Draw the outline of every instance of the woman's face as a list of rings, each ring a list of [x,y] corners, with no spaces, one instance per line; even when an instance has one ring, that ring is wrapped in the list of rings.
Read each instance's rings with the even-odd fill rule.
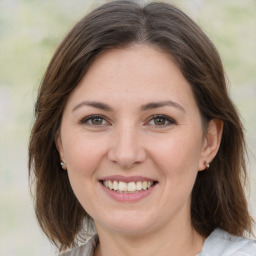
[[[64,111],[59,137],[57,143],[61,158],[66,164],[71,185],[77,198],[85,210],[94,220],[97,228],[128,234],[156,231],[164,227],[179,226],[190,221],[190,203],[191,193],[198,171],[205,168],[205,152],[206,139],[204,139],[199,111],[189,85],[175,64],[170,56],[149,46],[136,45],[128,48],[110,50],[103,53],[95,60],[82,80],[70,96]]]

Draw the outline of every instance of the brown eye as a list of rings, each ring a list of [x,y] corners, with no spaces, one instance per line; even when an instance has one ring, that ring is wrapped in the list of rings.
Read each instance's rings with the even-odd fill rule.
[[[91,124],[96,125],[102,125],[104,120],[102,119],[104,118],[96,117],[91,119]]]
[[[103,116],[99,115],[90,115],[90,116],[83,118],[80,122],[81,124],[91,126],[102,126],[107,125],[107,122]]]
[[[167,116],[163,115],[157,115],[153,116],[149,121],[148,124],[151,125],[155,126],[156,127],[160,127],[160,128],[175,124],[176,122],[171,118]]]
[[[165,125],[167,121],[166,119],[161,117],[158,117],[153,119],[154,120],[154,124],[157,125]]]

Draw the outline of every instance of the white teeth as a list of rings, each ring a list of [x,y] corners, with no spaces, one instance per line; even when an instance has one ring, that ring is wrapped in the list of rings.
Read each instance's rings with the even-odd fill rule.
[[[147,181],[143,181],[142,186],[143,190],[146,190],[148,186],[148,185]]]
[[[127,187],[128,192],[134,192],[136,190],[136,186],[135,182],[129,182],[128,185],[128,189]]]
[[[118,190],[119,186],[117,181],[114,181],[113,184],[113,188],[116,192]]]
[[[113,189],[113,185],[112,181],[109,180],[108,183],[108,187],[111,189]]]
[[[120,181],[119,184],[119,191],[123,192],[127,191],[127,183]],[[109,188],[111,189],[110,186]]]
[[[124,193],[128,192],[132,193],[137,191],[146,190],[150,188],[153,184],[153,182],[149,181],[145,181],[131,182],[127,183],[122,181],[119,181],[119,182],[115,180],[114,181],[108,180],[104,180],[103,182],[104,186],[110,189],[110,190],[114,190],[118,192],[122,192]]]
[[[142,189],[142,182],[137,182],[136,185],[136,190],[141,191]]]

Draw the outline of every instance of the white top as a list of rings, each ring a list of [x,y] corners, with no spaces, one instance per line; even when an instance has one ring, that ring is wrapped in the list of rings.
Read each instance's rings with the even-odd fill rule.
[[[195,256],[256,256],[256,241],[236,236],[231,235],[228,233],[220,229],[215,229],[205,241],[201,252]],[[85,244],[71,250],[60,255],[61,256],[93,256],[96,247],[99,240],[97,235],[92,236]]]

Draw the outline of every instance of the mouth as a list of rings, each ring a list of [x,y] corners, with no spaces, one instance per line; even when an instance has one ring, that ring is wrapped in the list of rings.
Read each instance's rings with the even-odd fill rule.
[[[100,181],[105,187],[118,193],[136,193],[148,190],[154,186],[159,182],[156,181],[149,181],[145,180],[137,181],[129,181],[129,182],[114,180],[100,180]]]

